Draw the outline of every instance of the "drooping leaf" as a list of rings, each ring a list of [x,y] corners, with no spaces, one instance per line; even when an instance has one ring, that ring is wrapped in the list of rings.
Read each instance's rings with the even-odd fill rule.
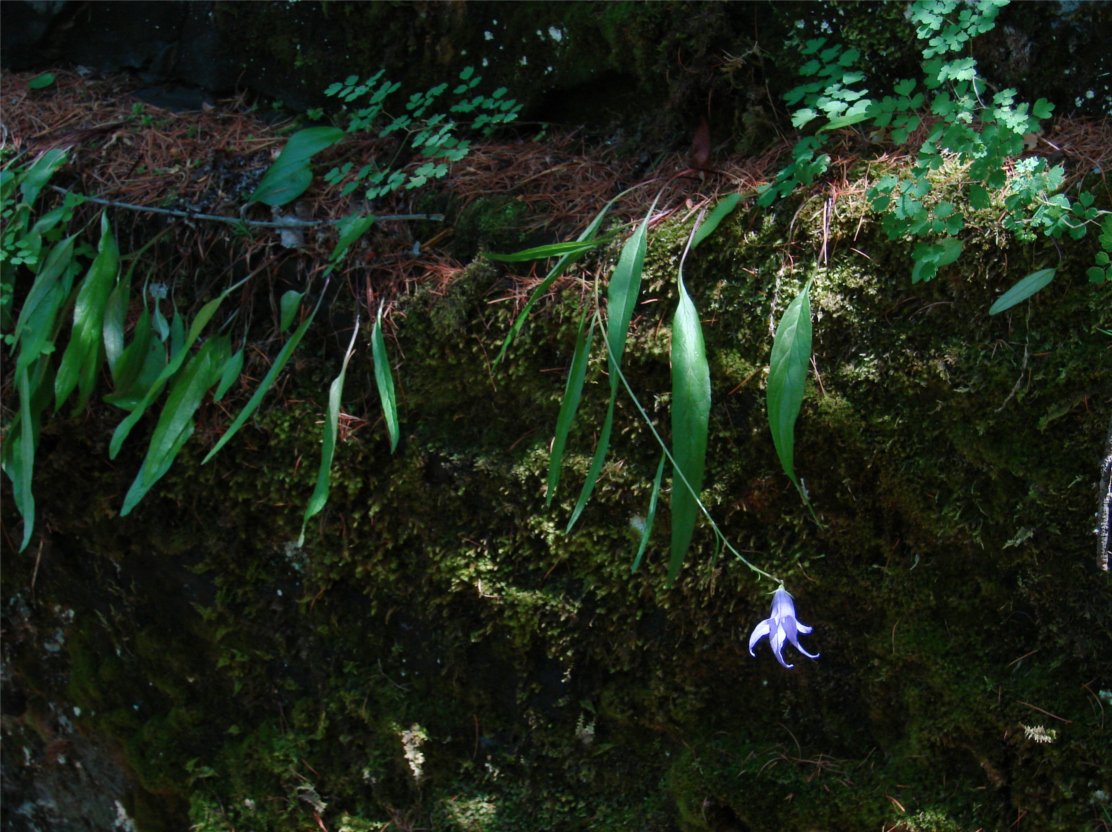
[[[226,359],[221,370],[219,382],[213,394],[213,401],[217,402],[221,400],[231,386],[239,378],[244,361],[244,349],[242,348]]]
[[[117,427],[110,442],[109,451],[110,459],[115,459],[123,443],[133,427],[142,417],[146,410],[161,392],[166,383],[180,368],[188,352],[226,297],[245,282],[249,277],[228,288],[217,297],[203,306],[190,327],[188,333],[182,336],[181,346],[175,350],[171,349],[171,358],[151,383],[132,411]],[[228,437],[227,431],[218,446]],[[212,456],[213,450],[205,461]],[[180,320],[180,316],[176,315],[176,320]]]
[[[110,372],[114,378],[118,362],[125,348],[125,336],[124,331],[129,303],[131,269],[120,278],[108,297],[105,306],[102,331],[106,358]]]
[[[330,487],[330,474],[337,438],[340,407],[342,394],[347,367],[354,350],[355,342],[359,327],[357,318],[350,343],[344,358],[340,372],[330,385],[328,408],[323,428],[321,461],[314,490],[304,511],[303,522],[297,546],[303,545],[306,525],[311,518],[321,511],[327,501]]]
[[[592,462],[566,531],[569,533],[588,502],[604,464],[612,428],[616,398],[620,385],[620,367],[629,327],[639,294],[646,249],[648,224],[655,210],[655,199],[643,221],[624,246],[609,282],[608,292],[606,337],[611,391],[607,412]]]
[[[12,337],[20,345],[17,366],[28,367],[45,354],[53,351],[55,339],[62,323],[58,318],[58,313],[69,297],[72,284],[72,271],[70,267],[73,257],[75,235],[67,238],[54,246],[39,271],[20,312]]]
[[[178,453],[195,431],[195,424],[190,420],[182,431],[176,437],[161,467],[156,469],[151,467],[149,457],[145,458],[144,462],[125,496],[120,515],[123,516],[129,513],[142,498],[168,471]]]
[[[667,459],[666,455],[662,454],[655,477],[647,513],[645,518],[638,550],[632,566],[631,573],[635,573],[639,567],[650,538],[656,511],[660,489]]]
[[[767,414],[774,444],[783,469],[803,495],[802,489],[794,471],[794,428],[802,403],[811,354],[812,332],[809,298],[810,280],[785,311],[775,333],[766,392]]]
[[[149,447],[140,471],[126,495],[121,510],[121,516],[127,515],[149,490],[169,469],[178,453],[195,428],[193,417],[207,391],[216,381],[230,350],[228,336],[217,336],[209,339],[185,365],[176,377],[151,438]]]
[[[378,390],[391,443],[391,453],[396,452],[400,434],[396,403],[396,397],[389,357],[382,332],[382,306],[380,305],[372,333],[372,354],[376,384]]]
[[[275,161],[265,173],[249,199],[250,202],[260,202],[273,206],[285,205],[300,196],[311,185],[312,173],[308,163],[312,156],[341,140],[346,135],[342,129],[331,127],[314,127],[301,130],[293,134]]]
[[[570,534],[571,530],[587,504],[604,464],[613,424],[615,397],[611,396],[604,422],[598,438],[594,455],[578,500],[565,530],[565,534]]]
[[[541,246],[506,255],[490,253],[483,254],[490,259],[502,262],[523,262],[551,257],[581,254],[606,243],[611,238],[606,237],[597,239],[572,241]]]
[[[989,315],[996,315],[1014,306],[1030,297],[1048,285],[1054,278],[1056,274],[1056,268],[1038,270],[1028,275],[1019,281],[996,300],[989,309]]]
[[[276,357],[269,370],[257,387],[254,393],[237,417],[201,462],[205,464],[231,439],[253,414],[293,354],[313,320],[320,306],[320,299],[311,314],[301,323]]]
[[[106,211],[102,215],[100,242],[97,255],[79,289],[74,310],[72,334],[59,367],[55,384],[55,408],[59,409],[74,388],[79,387],[79,398],[74,413],[81,412],[95,383],[100,365],[103,347],[102,343],[105,306],[119,270],[119,252],[110,228]]]
[[[283,332],[288,330],[294,319],[300,306],[300,302],[304,294],[295,290],[289,290],[282,295],[280,302],[280,328]]]
[[[591,312],[586,311],[580,321],[573,355],[567,382],[556,425],[556,429],[551,452],[547,484],[547,505],[551,505],[557,489],[561,473],[563,455],[569,433],[572,427],[581,396],[593,338],[594,326],[593,315],[587,327],[587,319]]]
[[[672,451],[676,467],[672,492],[672,541],[667,582],[672,582],[678,573],[690,544],[700,512],[698,499],[702,486],[709,426],[711,395],[710,375],[698,313],[683,283],[681,268],[678,280],[680,296],[673,322],[671,357],[673,389],[672,412]]]
[[[333,251],[330,255],[330,261],[337,264],[345,255],[349,247],[365,233],[374,223],[377,218],[373,215],[352,215],[341,220],[338,224],[339,238]]]
[[[23,203],[33,205],[38,195],[49,179],[67,161],[67,150],[55,148],[47,151],[37,158],[22,177],[20,188]]]
[[[547,293],[550,287],[560,275],[589,249],[581,251],[563,254],[541,283],[536,287],[512,326],[494,362],[498,364],[507,352],[508,348],[520,330],[536,302]],[[612,200],[605,205],[581,234],[575,243],[586,243],[592,241],[615,200]]]
[[[690,248],[694,249],[701,241],[714,232],[723,219],[735,209],[741,198],[741,193],[733,193],[722,199],[707,215],[705,219],[699,226],[691,240]]]

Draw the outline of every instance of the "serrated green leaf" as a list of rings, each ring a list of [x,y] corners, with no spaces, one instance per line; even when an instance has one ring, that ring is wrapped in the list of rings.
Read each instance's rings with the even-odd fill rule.
[[[991,316],[1004,311],[1027,299],[1048,285],[1055,278],[1056,268],[1038,270],[1028,275],[1019,281],[994,302],[988,311]]]
[[[372,333],[372,354],[376,384],[380,398],[391,444],[391,452],[395,453],[400,435],[395,390],[390,362],[382,332],[382,306],[380,305]]]
[[[586,327],[589,312],[585,312],[579,323],[574,351],[565,390],[558,417],[550,458],[547,485],[547,495],[546,504],[550,506],[557,490],[561,473],[564,450],[580,402],[588,361],[593,340],[594,322],[593,317]]]

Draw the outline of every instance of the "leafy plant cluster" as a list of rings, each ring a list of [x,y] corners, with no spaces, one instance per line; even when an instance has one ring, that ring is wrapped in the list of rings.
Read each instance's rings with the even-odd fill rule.
[[[800,186],[808,186],[829,167],[829,156],[821,151],[828,131],[859,124],[876,138],[885,136],[902,145],[923,122],[924,106],[935,119],[907,176],[885,175],[866,192],[871,209],[876,212],[889,239],[914,238],[912,281],[930,280],[940,268],[958,260],[963,246],[957,236],[967,224],[962,201],[974,211],[989,209],[1000,199],[1006,212],[1004,226],[1022,240],[1032,241],[1038,231],[1057,239],[1064,234],[1079,240],[1100,217],[1092,194],[1082,190],[1074,201],[1060,191],[1066,175],[1061,165],[1051,167],[1045,159],[1030,156],[1014,162],[1014,174],[1008,177],[1008,165],[1025,151],[1025,141],[1037,138],[1041,122],[1052,114],[1053,106],[1043,98],[1031,105],[1017,102],[1015,89],[998,90],[988,99],[989,85],[977,72],[975,58],[962,54],[973,38],[992,29],[999,11],[1009,0],[980,0],[971,4],[950,0],[917,0],[908,10],[923,46],[923,84],[907,78],[893,85],[893,95],[873,99],[856,86],[866,79],[863,73],[853,69],[861,54],[821,38],[806,42],[801,52],[811,58],[799,71],[812,79],[798,86],[784,97],[790,105],[800,104],[791,121],[799,129],[824,116],[828,122],[796,144],[792,160],[760,194],[757,204],[768,207]],[[940,170],[955,166],[960,169],[958,200],[936,194]],[[992,307],[993,315],[1030,296],[1029,292]],[[1095,267],[1087,273],[1094,284],[1105,281],[1107,271]],[[1107,256],[1098,259],[1098,265],[1107,265]]]
[[[131,255],[121,256],[106,210],[102,212],[97,250],[80,241],[83,229],[66,236],[82,196],[68,193],[61,205],[34,219],[34,205],[53,174],[67,161],[66,152],[52,149],[24,168],[9,163],[0,174],[0,210],[4,223],[0,252],[0,325],[5,346],[15,354],[14,381],[19,407],[4,429],[0,463],[13,484],[14,502],[25,522],[21,551],[32,538],[35,515],[32,477],[44,412],[53,403],[55,413],[77,392],[73,416],[85,409],[105,366],[113,386],[102,400],[127,413],[113,434],[108,453],[114,460],[134,426],[166,394],[141,467],[123,501],[120,514],[126,516],[164,475],[195,430],[195,414],[209,395],[217,402],[242,378],[246,335],[234,339],[230,326],[235,312],[218,318],[224,300],[251,276],[228,288],[190,317],[178,308],[166,286],[146,278],[137,292],[132,288],[141,254],[162,235]],[[325,91],[349,104],[369,95],[367,105],[347,115],[347,128],[314,127],[293,134],[248,201],[281,207],[301,195],[312,183],[311,157],[354,134],[376,129],[380,138],[400,131],[409,137],[409,148],[428,160],[410,174],[397,167],[401,146],[387,163],[373,163],[352,174],[349,162],[324,176],[346,196],[365,182],[369,201],[403,188],[414,189],[447,174],[447,163],[466,157],[471,142],[457,136],[461,124],[451,117],[474,116],[470,126],[486,134],[517,117],[520,108],[501,87],[490,96],[472,93],[481,80],[467,67],[453,91],[458,98],[445,114],[429,111],[448,87],[446,83],[410,97],[405,114],[386,121],[384,102],[400,85],[381,80],[382,71],[360,84],[355,76]],[[203,461],[208,462],[253,415],[302,341],[320,306],[324,291],[308,314],[300,314],[305,292],[287,291],[281,299],[280,329],[286,333],[302,317],[244,407]],[[317,482],[303,515],[305,524],[327,503],[344,380],[358,330],[358,319],[339,374],[330,386]],[[397,448],[399,429],[391,366],[382,332],[381,306],[371,332],[372,358],[392,449]],[[353,214],[338,222],[338,238],[325,273],[326,280],[354,242],[374,224],[376,216]],[[32,275],[31,286],[17,314],[15,307],[16,282],[21,271]],[[135,301],[143,307],[131,331],[124,325]],[[66,345],[59,361],[57,347]]]
[[[821,149],[829,131],[867,122],[873,131],[902,144],[925,122],[924,106],[935,119],[908,175],[885,175],[866,194],[889,239],[914,238],[912,281],[927,280],[960,257],[963,245],[957,235],[966,227],[963,201],[974,211],[1002,205],[1006,211],[1005,226],[1021,240],[1033,240],[1036,232],[1079,239],[1101,218],[1091,193],[1081,192],[1075,201],[1060,191],[1065,171],[1041,158],[1020,159],[1011,178],[1006,167],[1025,150],[1025,141],[1053,111],[1043,98],[1031,106],[1015,101],[1015,89],[997,91],[987,103],[988,84],[977,74],[975,58],[952,55],[965,49],[971,39],[990,30],[1005,0],[917,0],[908,11],[924,44],[924,81],[904,80],[894,84],[894,94],[876,100],[859,87],[866,75],[854,68],[861,54],[820,38],[806,42],[801,51],[809,59],[800,71],[809,79],[785,96],[789,104],[798,105],[792,123],[800,129],[823,117],[828,122],[796,144],[791,159],[772,182],[755,192],[758,206],[767,207],[825,173],[831,160]],[[677,274],[679,301],[672,328],[672,443],[665,443],[622,376],[620,365],[644,257],[647,217],[630,236],[609,279],[605,317],[598,299],[581,323],[552,447],[547,495],[550,503],[558,486],[565,444],[580,401],[594,330],[603,330],[611,387],[610,401],[587,476],[568,526],[569,533],[596,484],[607,452],[617,391],[623,385],[663,448],[634,569],[640,564],[651,529],[666,463],[672,464],[672,546],[668,574],[671,581],[679,571],[700,512],[708,519],[719,542],[762,577],[779,580],[753,565],[732,548],[699,500],[704,470],[710,395],[709,371],[695,307],[682,282],[683,259]],[[768,426],[782,467],[815,517],[804,483],[794,471],[794,428],[802,403],[812,350],[810,279],[783,312],[773,337],[766,393]],[[513,326],[502,355],[534,304],[561,272],[586,250],[606,240],[595,236],[609,203],[578,240],[496,258],[510,260],[560,256]],[[997,314],[1029,298],[1055,278],[1056,268],[1045,268],[1026,276],[994,302],[988,313]],[[1104,214],[1097,264],[1087,272],[1094,284],[1112,278],[1112,215]],[[683,258],[738,204],[742,194],[734,194],[719,203],[704,222],[698,222]],[[962,199],[947,199],[938,192],[944,167],[958,169]]]
[[[493,130],[516,119],[522,107],[514,99],[506,98],[507,89],[501,86],[488,96],[474,91],[482,80],[470,66],[462,70],[452,92],[458,98],[443,112],[434,112],[434,106],[450,85],[441,83],[424,92],[411,94],[402,114],[391,117],[385,108],[388,99],[401,85],[382,78],[383,70],[362,82],[354,75],[327,88],[326,95],[339,99],[342,109],[335,119],[347,126],[306,128],[293,135],[271,169],[266,174],[251,199],[270,205],[284,205],[303,194],[313,177],[308,162],[314,154],[351,136],[372,133],[382,140],[396,133],[406,138],[396,143],[390,158],[376,159],[356,169],[351,160],[329,170],[323,177],[327,184],[340,187],[340,195],[346,197],[365,185],[364,197],[371,202],[403,189],[411,190],[448,175],[448,162],[458,162],[466,156],[472,143],[458,135],[463,127],[478,131],[487,137]],[[418,155],[425,162],[409,173],[398,165],[405,150]],[[323,111],[310,111],[310,117],[321,118]],[[363,100],[358,110],[347,107]]]

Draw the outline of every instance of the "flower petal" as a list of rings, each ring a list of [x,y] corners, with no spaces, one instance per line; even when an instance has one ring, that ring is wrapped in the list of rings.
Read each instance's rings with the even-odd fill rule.
[[[757,625],[752,634],[749,641],[749,648],[751,655],[755,656],[754,647],[757,642],[762,638],[770,634],[770,618],[762,621]]]

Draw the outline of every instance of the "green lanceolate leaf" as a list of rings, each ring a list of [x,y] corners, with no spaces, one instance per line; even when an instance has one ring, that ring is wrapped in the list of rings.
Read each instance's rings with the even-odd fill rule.
[[[525,250],[507,255],[488,253],[484,255],[490,259],[502,262],[524,262],[533,260],[581,254],[606,243],[611,237],[602,238],[583,241],[572,241],[547,245]]]
[[[72,236],[54,246],[38,273],[17,320],[13,335],[20,348],[16,366],[29,367],[43,355],[52,352],[61,323],[58,319],[58,313],[69,298],[72,282],[73,241],[76,237]]]
[[[806,501],[806,497],[794,471],[794,428],[802,403],[811,354],[812,332],[809,298],[810,280],[788,307],[781,319],[774,337],[766,395],[768,418],[774,444],[783,469]]]
[[[233,383],[239,378],[244,362],[244,349],[242,348],[226,359],[221,369],[219,382],[213,394],[213,401],[217,402],[221,400]]]
[[[300,324],[274,361],[266,375],[246,405],[217,443],[201,462],[205,464],[230,440],[255,411],[289,360],[304,336],[320,306],[320,299],[307,319]]]
[[[611,392],[607,412],[589,471],[565,532],[569,533],[588,502],[604,464],[612,428],[616,397],[620,386],[620,366],[629,327],[639,294],[646,248],[648,224],[655,210],[656,199],[645,218],[623,248],[609,282],[607,311],[608,315],[606,333]]]
[[[498,365],[527,318],[530,311],[537,301],[545,295],[558,277],[587,251],[590,247],[563,254],[559,260],[533,292],[511,328],[494,363]],[[592,243],[605,217],[616,200],[610,200],[594,218],[573,245]]]
[[[39,193],[51,177],[67,160],[67,151],[60,149],[52,149],[40,155],[23,176],[20,187],[23,202],[28,205],[33,205]]]
[[[151,439],[147,454],[137,476],[125,497],[120,516],[126,516],[149,490],[169,469],[185,442],[194,432],[194,415],[209,388],[216,382],[230,351],[228,336],[218,336],[208,340],[202,347],[183,367],[175,379]]]
[[[338,263],[345,255],[349,247],[361,237],[374,223],[377,218],[373,215],[352,215],[340,221],[337,227],[339,232],[339,239],[329,259],[333,264]]]
[[[1004,311],[1027,299],[1048,285],[1056,275],[1056,269],[1050,268],[1037,271],[1024,277],[996,300],[989,309],[989,314],[994,315]]]
[[[289,290],[283,294],[280,300],[280,328],[284,333],[292,324],[300,307],[300,303],[304,293],[298,292],[294,290]]]
[[[648,223],[655,210],[655,201],[639,227],[623,247],[618,263],[609,281],[607,309],[607,339],[609,363],[612,367],[620,367],[629,328],[639,295],[647,242]],[[620,385],[619,375],[612,372],[610,380],[612,392],[616,393]]]
[[[315,488],[305,509],[302,527],[297,546],[303,545],[306,523],[321,510],[327,502],[330,486],[330,472],[337,439],[340,405],[347,367],[354,350],[356,337],[359,327],[359,322],[357,318],[350,343],[344,358],[340,372],[330,385],[328,409],[324,424],[322,440],[322,454]]]
[[[594,325],[593,317],[588,310],[579,323],[576,342],[568,378],[556,425],[556,429],[551,452],[547,484],[547,504],[550,506],[556,492],[560,478],[564,451],[580,400],[593,339]],[[589,327],[586,319],[591,316]]]
[[[690,248],[693,249],[716,229],[723,219],[736,208],[741,198],[740,193],[734,193],[722,199],[706,217],[695,232],[692,238]]]
[[[667,456],[663,453],[655,476],[648,509],[641,532],[640,544],[630,572],[635,573],[639,567],[650,538],[655,516]]]
[[[190,349],[226,297],[246,281],[249,277],[231,286],[214,299],[203,306],[190,327],[188,333],[181,336],[180,346],[171,350],[171,358],[149,385],[132,411],[117,427],[110,442],[109,453],[111,459],[115,458],[131,430],[162,390],[166,383],[181,367]],[[217,447],[229,436],[226,432]],[[175,315],[175,322],[180,321],[180,315]],[[178,338],[171,336],[172,344]],[[211,457],[214,449],[205,460]],[[266,379],[272,379],[269,373]]]
[[[372,333],[372,353],[375,378],[391,443],[391,452],[396,451],[400,434],[396,403],[396,397],[391,367],[382,332],[382,306],[380,305]]]
[[[674,476],[672,494],[672,541],[667,582],[672,582],[677,575],[691,541],[700,512],[699,501],[705,466],[711,399],[710,375],[698,313],[683,283],[681,269],[678,281],[680,296],[673,322],[671,353],[673,389],[672,414],[672,433],[673,455],[677,471],[683,473],[683,479]]]
[[[341,140],[345,135],[344,131],[334,127],[314,127],[301,130],[293,134],[275,161],[265,173],[249,200],[273,206],[285,205],[300,196],[311,185],[312,173],[308,163],[312,156]]]
[[[611,396],[604,422],[598,438],[595,451],[585,482],[570,519],[565,530],[565,534],[570,534],[571,530],[587,504],[604,464],[613,423],[615,404],[615,397]]]
[[[106,358],[110,372],[115,379],[116,368],[125,348],[125,336],[124,331],[129,303],[131,269],[119,279],[106,300],[102,331]]]
[[[55,408],[59,409],[74,388],[79,387],[79,399],[73,414],[78,413],[85,405],[94,385],[101,362],[105,306],[119,272],[119,252],[105,212],[102,216],[100,241],[98,253],[79,289],[74,310],[73,331],[60,365],[55,383]]]

